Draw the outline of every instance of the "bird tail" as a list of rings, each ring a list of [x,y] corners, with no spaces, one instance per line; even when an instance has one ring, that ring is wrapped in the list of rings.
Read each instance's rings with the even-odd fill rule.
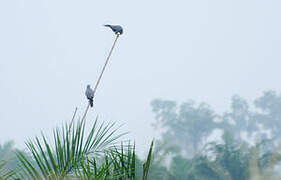
[[[111,29],[111,25],[107,24],[103,25],[106,27],[110,27]]]
[[[93,107],[93,98],[91,99],[89,99],[90,106]]]

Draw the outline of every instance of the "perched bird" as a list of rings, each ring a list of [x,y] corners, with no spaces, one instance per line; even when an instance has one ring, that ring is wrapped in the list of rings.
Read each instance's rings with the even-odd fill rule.
[[[109,24],[103,26],[111,28],[113,32],[117,35],[117,34],[121,35],[123,32],[123,28],[119,25],[107,25]]]
[[[90,85],[87,85],[87,88],[85,94],[87,98],[89,101],[90,106],[93,107],[93,104],[94,92],[91,88]]]

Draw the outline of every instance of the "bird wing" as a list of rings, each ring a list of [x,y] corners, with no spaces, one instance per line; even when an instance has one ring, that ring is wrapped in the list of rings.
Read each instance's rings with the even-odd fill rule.
[[[91,88],[87,88],[86,93],[85,93],[87,98],[89,99],[93,98],[94,94],[93,90]]]

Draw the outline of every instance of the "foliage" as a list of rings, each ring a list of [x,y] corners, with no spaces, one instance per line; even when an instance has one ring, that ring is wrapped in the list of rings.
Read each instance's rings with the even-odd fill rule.
[[[14,142],[12,141],[8,141],[6,142],[2,145],[0,145],[0,159],[2,160],[6,160],[13,157],[14,154],[13,153],[15,149],[14,146]]]
[[[247,136],[250,137],[256,132],[258,131],[258,126],[254,117],[254,113],[249,110],[249,105],[246,100],[241,97],[237,95],[232,96],[231,107],[231,111],[229,112],[225,112],[223,116],[223,121],[225,126],[222,128],[232,133],[234,135],[235,139],[239,141],[243,141],[241,137],[241,135],[243,132],[247,133]]]
[[[86,160],[82,159],[81,160],[80,167],[75,168],[75,172],[77,178],[78,177],[81,179],[94,179],[92,180],[99,179],[120,179],[124,178],[133,179],[136,177],[135,174],[135,146],[131,147],[129,144],[125,150],[125,147],[122,143],[120,151],[116,148],[107,153],[104,157],[103,163],[98,163],[98,159],[97,161],[96,158],[87,158]]]
[[[191,167],[192,163],[192,161],[191,160],[186,158],[181,155],[177,155],[172,158],[169,169],[172,177],[173,177],[174,180],[178,180],[187,179],[188,177],[188,173],[187,173]]]
[[[152,157],[153,142],[152,142],[150,147],[148,155],[146,161],[143,165],[143,180],[147,180],[148,176],[149,169]]]
[[[6,180],[10,178],[13,178],[14,177],[16,172],[13,170],[6,169],[8,168],[6,166],[7,162],[5,161],[0,161],[0,180]]]
[[[202,141],[209,136],[216,126],[216,124],[214,121],[215,115],[208,105],[204,103],[199,104],[198,106],[192,101],[190,101],[183,103],[179,106],[173,101],[167,101],[158,99],[151,102],[151,106],[152,104],[153,111],[156,115],[156,119],[157,121],[154,125],[157,127],[163,127],[164,131],[163,135],[164,139],[168,139],[167,141],[171,142],[173,146],[179,146],[188,154],[195,154],[199,149],[200,145],[202,145]]]
[[[157,125],[164,129],[159,145],[156,150],[160,148],[155,155],[164,162],[163,157],[171,158],[169,168],[162,164],[158,166],[152,163],[151,171],[153,175],[154,179],[171,179],[175,180],[186,179],[212,179],[217,180],[221,179],[238,180],[259,179],[257,180],[274,179],[278,179],[279,174],[275,169],[280,162],[281,158],[279,151],[275,148],[274,141],[269,141],[265,142],[266,137],[257,140],[263,140],[254,146],[250,146],[247,141],[243,140],[241,134],[246,133],[249,138],[254,136],[261,137],[262,132],[259,126],[269,129],[276,139],[280,138],[276,130],[279,125],[279,113],[278,115],[279,102],[278,97],[272,93],[266,92],[264,96],[255,101],[256,106],[263,109],[262,111],[250,112],[248,103],[239,96],[233,96],[232,101],[231,111],[225,113],[222,117],[223,123],[214,124],[213,128],[223,128],[224,132],[223,139],[223,143],[213,142],[208,144],[198,153],[188,158],[180,153],[181,151],[190,152],[190,149],[184,149],[183,144],[188,143],[193,144],[189,136],[194,132],[193,128],[199,131],[202,130],[191,123],[182,123],[179,119],[181,110],[177,110],[176,103],[171,101],[161,102],[157,101],[153,102],[153,110],[156,114]],[[171,147],[180,147],[180,151],[174,151]],[[179,131],[184,128],[187,132],[183,133]],[[200,137],[201,141],[205,138]],[[189,113],[187,116],[192,117]],[[203,127],[205,124],[201,122]],[[178,136],[178,140],[174,139]],[[173,142],[172,145],[168,142]],[[170,157],[168,156],[170,151]]]
[[[243,180],[256,179],[260,180],[277,179],[281,175],[275,169],[280,162],[281,164],[281,156],[280,151],[270,148],[271,141],[262,141],[254,146],[250,146],[244,142],[236,141],[231,133],[227,132],[223,136],[223,142],[221,143],[216,142],[208,143],[203,150],[202,153],[191,158],[187,158],[179,154],[173,156],[170,162],[169,168],[166,168],[161,164],[155,167],[152,167],[156,165],[152,163],[151,171],[153,179],[158,180],[162,179],[177,180],[187,179],[196,180]],[[154,171],[157,167],[158,171]],[[153,155],[157,157],[157,154]],[[162,171],[158,169],[162,169]]]
[[[235,180],[244,180],[248,179],[249,175],[248,171],[250,155],[249,152],[247,145],[238,143],[235,143],[235,141],[230,133],[226,132],[225,132],[223,136],[224,143],[222,144],[210,143],[211,147],[209,148],[209,152],[213,153],[215,157],[215,161],[214,162],[218,167],[222,168],[225,173],[230,179]]]
[[[251,104],[245,99],[237,95],[232,96],[230,110],[225,112],[221,115],[212,110],[205,102],[197,105],[192,101],[185,102],[179,105],[174,101],[155,99],[151,104],[156,120],[153,126],[156,128],[161,128],[161,139],[157,140],[151,168],[151,176],[155,179],[232,179],[252,179],[253,177],[259,179],[266,179],[275,178],[279,175],[276,171],[280,166],[280,150],[281,134],[279,128],[281,125],[281,96],[273,91],[266,91]],[[212,134],[215,130],[220,130],[220,132],[224,132],[222,137],[218,137],[218,134]],[[217,135],[216,140],[212,142],[208,141],[210,135]],[[211,160],[208,154],[213,154]]]
[[[255,114],[255,119],[266,128],[270,130],[272,134],[272,137],[276,139],[280,139],[281,135],[279,128],[281,125],[281,115],[280,111],[281,107],[281,95],[278,95],[276,92],[272,91],[266,91],[262,96],[256,99],[254,103],[255,105],[260,111]]]
[[[81,122],[78,121],[77,125],[72,124],[68,125],[66,124],[61,130],[57,128],[53,134],[54,146],[53,148],[51,144],[42,133],[42,141],[37,137],[35,138],[35,142],[30,141],[26,143],[27,146],[32,156],[34,161],[36,162],[36,166],[22,153],[18,151],[17,156],[23,167],[25,171],[25,174],[28,179],[40,179],[42,176],[46,179],[51,179],[62,178],[67,177],[73,175],[74,167],[80,165],[80,160],[89,156],[97,157],[101,153],[107,150],[114,141],[122,135],[114,135],[116,129],[111,130],[114,126],[114,124],[108,124],[106,125],[102,124],[99,128],[97,125],[97,119],[93,124],[92,128],[87,136],[85,134],[85,121],[82,120]],[[84,137],[86,140],[85,142]]]
[[[85,129],[86,124],[84,120],[78,121],[76,125],[72,122],[70,125],[66,124],[60,129],[54,129],[53,138],[54,146],[42,133],[42,138],[35,137],[35,141],[28,141],[26,144],[29,150],[31,158],[22,152],[17,152],[17,157],[20,163],[24,173],[18,172],[18,175],[23,179],[82,179],[94,180],[101,179],[136,179],[136,162],[135,145],[130,145],[130,142],[126,145],[122,143],[119,147],[115,141],[125,133],[116,135],[117,130],[114,123],[102,124],[99,127],[96,118],[88,134],[86,134]],[[152,142],[147,160],[145,161],[143,171],[143,179],[147,179],[148,170],[151,158],[153,144]]]

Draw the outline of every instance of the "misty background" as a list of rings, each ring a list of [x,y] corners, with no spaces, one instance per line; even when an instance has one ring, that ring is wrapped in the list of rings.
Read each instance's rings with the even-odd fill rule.
[[[281,92],[281,85],[278,81],[281,74],[280,67],[281,48],[280,1],[243,0],[215,1],[208,0],[190,1],[128,1],[80,1],[14,0],[10,1],[0,1],[0,106],[0,142],[15,140],[18,146],[23,147],[24,141],[37,135],[42,131],[50,133],[53,127],[69,122],[76,106],[82,116],[87,103],[84,93],[87,84],[95,84],[115,36],[109,29],[103,27],[102,24],[122,24],[125,33],[119,39],[96,95],[94,107],[88,114],[88,121],[99,115],[99,120],[114,121],[125,126],[120,128],[130,132],[127,139],[135,139],[140,153],[148,149],[152,137],[156,137],[160,134],[151,127],[154,117],[150,103],[155,98],[171,99],[180,102],[190,99],[206,102],[217,112],[223,112],[229,109],[232,95],[238,94],[251,102],[266,90]]]

